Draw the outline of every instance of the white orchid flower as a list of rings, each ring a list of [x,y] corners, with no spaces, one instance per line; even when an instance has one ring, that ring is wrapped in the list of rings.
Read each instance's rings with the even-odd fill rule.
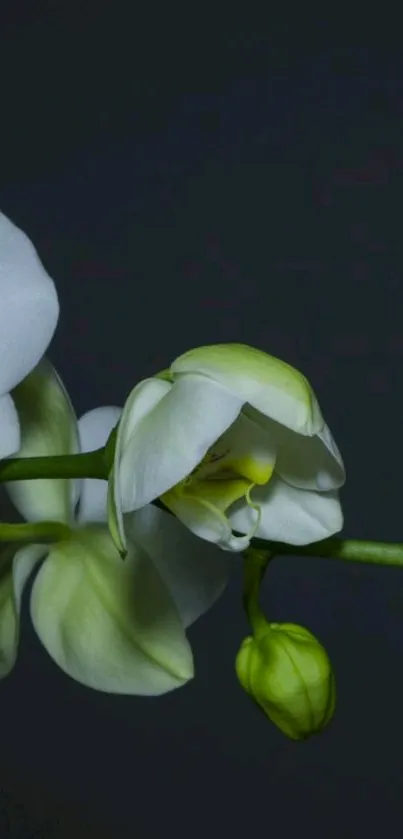
[[[109,500],[111,532],[115,532],[115,542],[124,548],[125,534],[122,513],[139,509],[158,498],[196,535],[229,551],[242,551],[248,546],[253,535],[297,545],[308,544],[330,536],[342,528],[343,518],[337,490],[346,480],[342,458],[322,415],[313,390],[304,376],[289,365],[257,349],[239,344],[221,344],[194,349],[177,358],[168,371],[139,383],[130,394],[124,407],[117,434]]]
[[[5,216],[0,212],[0,425],[1,429],[0,442],[0,458],[6,458],[18,451],[20,443],[20,432],[18,418],[10,392],[30,373],[47,349],[56,328],[59,314],[59,306],[55,285],[42,266],[36,251],[28,237]]]
[[[8,483],[7,490],[16,507],[28,521],[55,520],[70,525],[70,538],[53,545],[27,545],[8,548],[0,557],[0,675],[6,675],[13,667],[17,654],[22,591],[32,570],[43,560],[33,583],[30,599],[31,618],[37,634],[51,657],[71,678],[100,691],[125,694],[159,695],[185,684],[193,675],[193,656],[184,630],[212,605],[225,586],[230,569],[222,553],[210,545],[208,550],[172,516],[155,508],[148,508],[127,517],[128,553],[123,562],[112,541],[106,522],[107,481],[97,480],[38,479]],[[103,447],[122,410],[112,407],[98,408],[84,415],[77,424],[70,400],[57,374],[45,358],[13,393],[20,421],[22,439],[20,457],[78,453]]]

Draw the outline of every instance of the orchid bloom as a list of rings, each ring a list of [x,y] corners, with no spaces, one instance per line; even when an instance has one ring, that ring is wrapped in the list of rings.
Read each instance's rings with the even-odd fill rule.
[[[126,559],[122,561],[110,535],[107,524],[107,481],[86,478],[82,480],[44,479],[9,482],[5,487],[15,506],[27,521],[54,520],[68,525],[69,538],[53,544],[31,544],[12,546],[0,555],[0,675],[5,676],[13,667],[17,654],[22,591],[33,569],[37,569],[30,596],[30,613],[37,635],[52,658],[71,678],[100,691],[125,694],[159,695],[183,685],[193,676],[193,656],[184,630],[209,608],[222,591],[228,578],[229,567],[222,552],[198,540],[172,516],[154,507],[149,507],[126,517],[125,526],[129,535]],[[20,457],[49,456],[94,450],[103,447],[122,410],[114,407],[98,408],[86,414],[77,422],[69,397],[56,372],[45,358],[13,392],[21,429]]]
[[[1,429],[0,442],[0,458],[6,458],[18,451],[20,443],[20,433],[18,417],[10,392],[30,373],[47,349],[55,330],[59,314],[59,305],[55,285],[42,266],[36,251],[28,237],[5,216],[0,212],[0,425]]]
[[[341,455],[325,422],[313,390],[304,376],[288,364],[261,351],[241,344],[220,344],[193,349],[178,357],[167,371],[138,383],[126,401],[117,433],[114,463],[111,475],[109,501],[111,532],[116,532],[116,545],[125,546],[124,512],[137,510],[159,498],[194,534],[229,551],[241,551],[247,548],[253,535],[297,545],[309,544],[327,537],[342,529],[343,519],[337,489],[344,483],[345,474]]]

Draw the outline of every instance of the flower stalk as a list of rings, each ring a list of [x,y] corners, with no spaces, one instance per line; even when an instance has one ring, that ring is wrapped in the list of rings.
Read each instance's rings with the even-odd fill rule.
[[[257,549],[250,547],[243,554],[244,561],[243,572],[243,606],[253,633],[255,637],[258,637],[267,630],[267,621],[259,605],[259,596],[261,584],[272,555],[270,551],[266,550]]]

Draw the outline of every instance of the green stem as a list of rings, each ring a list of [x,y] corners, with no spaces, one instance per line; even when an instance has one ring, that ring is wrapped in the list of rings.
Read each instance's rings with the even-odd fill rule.
[[[243,605],[253,633],[255,637],[267,630],[267,621],[259,605],[259,596],[261,584],[268,565],[272,555],[269,550],[260,550],[250,547],[244,553],[243,557],[244,561],[243,566]]]
[[[403,543],[398,543],[350,539],[342,539],[331,537],[321,541],[302,546],[295,546],[280,542],[274,542],[256,538],[252,540],[253,547],[268,550],[277,555],[303,556],[332,558],[349,562],[358,562],[391,566],[403,566]]]
[[[11,458],[0,461],[0,482],[54,478],[95,478],[107,480],[109,472],[105,456],[105,449],[101,448],[92,452],[69,455],[62,455],[26,458]]]
[[[43,521],[41,522],[14,524],[0,523],[0,542],[10,542],[51,543],[68,540],[71,535],[71,529],[66,525],[62,523],[54,521]]]

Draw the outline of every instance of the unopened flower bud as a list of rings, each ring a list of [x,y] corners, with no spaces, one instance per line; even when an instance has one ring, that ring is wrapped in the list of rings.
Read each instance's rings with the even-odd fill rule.
[[[326,651],[313,634],[303,627],[292,623],[267,624],[267,630],[257,637],[249,636],[242,643],[235,662],[236,672],[241,685],[278,728],[291,739],[302,740],[322,730],[330,720],[334,712],[336,699],[335,682],[330,661]]]

